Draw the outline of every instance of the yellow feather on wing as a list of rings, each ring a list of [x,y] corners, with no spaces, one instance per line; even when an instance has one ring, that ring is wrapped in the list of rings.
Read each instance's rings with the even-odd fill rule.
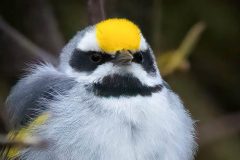
[[[23,142],[27,141],[28,138],[33,136],[33,130],[42,125],[46,122],[49,117],[49,114],[46,112],[44,112],[26,126],[17,131],[10,131],[7,136],[8,140],[10,141]],[[9,148],[4,149],[3,155],[6,155],[7,159],[12,160],[10,159],[14,159],[20,155],[21,147],[17,146],[13,146]]]

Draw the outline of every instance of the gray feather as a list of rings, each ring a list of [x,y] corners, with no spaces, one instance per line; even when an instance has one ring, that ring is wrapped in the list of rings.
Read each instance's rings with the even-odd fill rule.
[[[19,81],[16,86],[12,89],[11,93],[7,100],[6,104],[9,118],[11,123],[15,128],[24,125],[29,122],[29,120],[37,116],[43,111],[47,110],[48,107],[46,101],[54,100],[55,95],[62,95],[66,93],[70,89],[75,85],[75,81],[68,77],[64,77],[63,75],[53,74],[50,73],[42,74],[41,75],[35,74],[29,76]]]
[[[74,50],[77,46],[77,45],[80,41],[86,32],[87,32],[92,29],[92,26],[90,26],[86,28],[81,31],[77,32],[77,33],[66,45],[63,49],[60,55],[60,63],[59,67],[62,71],[63,70],[70,64],[68,64],[71,56]]]

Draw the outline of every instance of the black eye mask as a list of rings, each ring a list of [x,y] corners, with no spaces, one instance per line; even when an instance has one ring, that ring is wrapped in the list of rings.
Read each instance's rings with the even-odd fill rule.
[[[98,66],[107,62],[113,62],[114,58],[114,56],[100,52],[92,51],[87,51],[87,52],[79,50],[80,49],[75,49],[73,53],[69,62],[70,66],[76,70],[82,72],[91,72],[95,70]],[[140,64],[148,73],[155,73],[156,71],[155,67],[154,66],[154,60],[149,50],[145,50],[147,51],[140,51],[136,53],[133,54],[134,58],[132,62]]]
[[[70,66],[74,68],[75,70],[85,72],[91,72],[95,70],[98,66],[104,63],[112,60],[113,59],[111,55],[101,53],[101,52],[90,51],[86,52],[79,50],[75,49],[70,60]]]

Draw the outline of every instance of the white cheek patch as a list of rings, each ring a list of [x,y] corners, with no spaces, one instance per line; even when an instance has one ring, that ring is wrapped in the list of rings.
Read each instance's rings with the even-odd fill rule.
[[[148,49],[148,46],[145,39],[142,35],[141,33],[141,39],[140,43],[139,50],[144,51]]]
[[[131,68],[130,73],[134,75],[133,76],[138,78],[141,82],[143,84],[150,86],[154,86],[162,83],[162,79],[160,75],[158,74],[157,74],[153,76],[146,72],[140,64],[137,64],[133,63]]]
[[[83,37],[80,41],[77,46],[77,48],[83,51],[100,51],[99,45],[98,45],[96,37],[96,33],[95,29],[90,29],[92,30],[87,31]]]
[[[134,63],[130,66],[125,67],[121,66],[114,65],[111,63],[106,63],[97,67],[92,73],[80,72],[76,71],[69,66],[65,71],[65,73],[72,77],[77,81],[81,83],[92,83],[101,81],[103,77],[110,75],[117,74],[124,75],[128,74],[132,74],[134,77],[138,78],[141,83],[145,85],[152,86],[162,84],[162,80],[161,76],[157,75],[153,76],[149,75],[139,64],[134,64]]]
[[[90,73],[86,72],[82,72],[76,71],[70,66],[67,67],[64,71],[68,76],[73,78],[77,81],[81,83],[93,83],[99,81],[105,76],[113,73],[113,64],[109,63],[105,63],[97,67],[94,71]]]

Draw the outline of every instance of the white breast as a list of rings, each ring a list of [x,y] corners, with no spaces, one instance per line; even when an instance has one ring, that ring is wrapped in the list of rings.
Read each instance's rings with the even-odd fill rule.
[[[86,160],[188,160],[192,159],[195,146],[193,134],[194,131],[192,121],[188,114],[187,114],[178,98],[171,92],[164,88],[160,93],[156,93],[148,97],[143,97],[139,96],[135,97],[117,98],[102,98],[87,94],[85,91],[81,91],[82,86],[74,87],[67,97],[59,97],[59,101],[50,103],[52,116],[47,123],[40,129],[39,134],[50,139],[52,142],[48,150],[28,150],[24,155],[26,158],[31,157],[30,159],[57,159]]]

